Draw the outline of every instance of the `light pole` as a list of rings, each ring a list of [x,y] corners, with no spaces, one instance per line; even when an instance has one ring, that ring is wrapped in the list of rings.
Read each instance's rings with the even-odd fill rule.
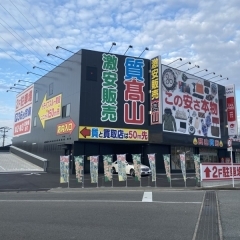
[[[3,132],[2,138],[3,137],[2,147],[4,147],[5,140],[6,136],[6,132],[8,132],[11,128],[4,126],[6,127],[2,127],[1,126],[0,131]]]

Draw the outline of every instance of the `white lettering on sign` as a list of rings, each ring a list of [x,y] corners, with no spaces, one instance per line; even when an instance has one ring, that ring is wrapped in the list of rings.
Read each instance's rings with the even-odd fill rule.
[[[233,166],[230,164],[220,164],[222,163],[210,164],[205,163],[201,164],[201,177],[202,181],[207,180],[227,180],[232,179],[233,176],[234,178],[235,179],[240,179],[240,164],[234,164]]]

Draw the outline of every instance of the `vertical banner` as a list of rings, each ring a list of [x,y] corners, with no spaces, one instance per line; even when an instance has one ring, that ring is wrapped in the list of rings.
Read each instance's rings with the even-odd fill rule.
[[[132,154],[133,164],[134,164],[135,180],[137,181],[141,181],[141,154]]]
[[[165,168],[166,174],[168,181],[169,182],[171,182],[171,178],[170,163],[170,154],[165,154],[164,156],[163,154]]]
[[[91,183],[98,183],[98,164],[99,156],[90,156],[90,171],[91,179]]]
[[[104,171],[104,176],[105,182],[112,181],[112,155],[103,155],[103,159]]]
[[[160,106],[161,108],[160,101],[160,91],[161,83],[160,85],[161,67],[161,60],[159,55],[158,57],[152,58],[151,61],[151,77],[150,75],[151,83],[151,92],[150,97],[151,97],[150,101],[151,117],[151,125],[156,124],[160,124],[161,122],[161,111]]]
[[[60,183],[68,183],[69,181],[69,156],[60,156]]]
[[[201,181],[200,176],[200,154],[195,154],[193,155],[194,159],[195,167],[196,181],[198,183]]]
[[[181,154],[179,154],[180,156],[180,160],[182,173],[184,181],[185,183],[186,181],[186,170],[185,157],[185,153]]]
[[[155,182],[156,182],[156,166],[155,161],[156,163],[155,158],[155,154],[148,154],[149,163],[152,173],[152,181]]]
[[[117,155],[118,171],[118,175],[119,181],[125,181],[127,180],[126,169],[126,154],[121,154],[123,155]]]
[[[228,135],[231,136],[238,135],[238,130],[237,117],[236,102],[235,89],[235,85],[233,84],[225,87],[226,99],[227,114],[228,128]]]
[[[75,164],[76,177],[79,183],[82,183],[83,182],[84,170],[84,155],[79,155],[81,156],[74,156]]]

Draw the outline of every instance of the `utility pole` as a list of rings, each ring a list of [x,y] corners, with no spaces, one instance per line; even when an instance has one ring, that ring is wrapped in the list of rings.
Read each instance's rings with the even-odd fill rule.
[[[6,127],[0,127],[0,132],[3,132],[2,138],[3,137],[2,147],[4,147],[5,140],[6,136],[6,134],[11,128],[4,126]]]

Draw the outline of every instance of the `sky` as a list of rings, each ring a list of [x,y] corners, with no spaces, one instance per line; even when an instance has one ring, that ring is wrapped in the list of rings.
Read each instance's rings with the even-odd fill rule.
[[[201,68],[193,68],[187,72],[192,73],[208,68],[208,73],[216,72],[205,77],[207,79],[216,76],[215,80],[224,86],[228,84],[235,84],[236,90],[237,102],[240,102],[240,87],[238,74],[240,63],[240,0],[160,0],[140,0],[136,1],[128,0],[9,0],[0,2],[0,127],[7,126],[13,129],[13,124],[16,92],[5,92],[21,79],[28,81],[36,81],[40,77],[36,74],[44,75],[46,71],[38,68],[32,69],[36,66],[50,71],[54,66],[44,63],[39,63],[40,59],[56,65],[60,64],[63,60],[52,56],[47,56],[48,52],[67,60],[72,54],[60,48],[56,50],[56,46],[60,46],[71,51],[76,52],[83,48],[100,51],[108,51],[114,41],[117,45],[112,48],[111,53],[124,54],[130,44],[134,47],[128,50],[127,55],[138,57],[147,46],[150,50],[143,53],[142,57],[151,58],[160,55],[163,64],[167,64],[179,58],[184,60],[175,62],[170,66],[177,67],[186,62],[190,61],[191,65],[185,65],[178,69],[185,71],[190,67],[197,65]],[[11,143],[12,129],[7,134],[6,144]],[[240,120],[240,104],[238,104],[238,115]],[[2,143],[2,136],[0,136],[0,146]],[[26,74],[29,71],[35,73]],[[200,72],[198,76],[203,76]]]

